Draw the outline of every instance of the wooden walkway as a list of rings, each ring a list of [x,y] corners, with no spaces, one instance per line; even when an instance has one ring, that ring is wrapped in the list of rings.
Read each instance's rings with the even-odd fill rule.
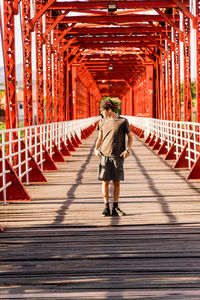
[[[200,182],[186,182],[185,177],[185,171],[177,171],[171,170],[171,165],[155,155],[139,140],[135,138],[131,157],[125,161],[125,173],[126,181],[122,183],[121,190],[120,207],[128,214],[124,217],[100,217],[103,206],[101,194],[101,184],[97,179],[97,160],[93,154],[96,132],[65,162],[58,164],[59,171],[45,174],[48,180],[47,184],[33,185],[29,186],[28,190],[32,198],[32,202],[23,202],[0,206],[0,224],[6,228],[5,232],[0,234],[1,241],[0,248],[0,299],[137,299],[189,299],[200,299]]]

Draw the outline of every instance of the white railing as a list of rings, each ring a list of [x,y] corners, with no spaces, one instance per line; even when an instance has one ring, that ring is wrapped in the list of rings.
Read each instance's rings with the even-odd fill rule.
[[[155,134],[155,140],[160,139],[160,147],[165,141],[168,152],[172,145],[176,148],[175,149],[174,154],[176,155],[176,159],[178,159],[182,152],[185,147],[186,153],[185,159],[188,160],[188,168],[190,169],[196,161],[200,154],[200,123],[185,122],[181,122],[155,119],[138,117],[126,116],[129,121],[129,123],[138,128],[144,130],[144,136],[146,139],[149,135],[152,138]]]
[[[10,172],[8,168],[6,168],[6,161],[8,161],[18,176],[20,180],[29,185],[29,175],[32,168],[29,167],[29,162],[31,158],[29,154],[30,152],[39,167],[43,172],[44,152],[46,149],[52,158],[54,145],[56,145],[60,151],[62,142],[66,143],[67,138],[71,139],[76,134],[80,140],[81,138],[81,132],[86,129],[95,124],[95,122],[99,120],[99,117],[92,117],[92,118],[68,121],[34,126],[20,128],[9,130],[0,130],[0,166],[2,166],[0,169],[0,193],[3,193],[3,200],[6,205],[6,189],[13,183],[6,180],[6,175]]]

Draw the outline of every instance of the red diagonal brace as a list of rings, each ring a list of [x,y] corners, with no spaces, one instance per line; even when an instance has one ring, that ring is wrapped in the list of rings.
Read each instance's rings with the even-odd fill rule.
[[[77,142],[73,136],[71,136],[71,140],[72,144],[75,148],[79,148],[79,146]]]
[[[81,145],[82,143],[77,134],[75,132],[75,138],[78,145]]]
[[[155,142],[155,133],[150,140],[148,144],[149,147],[154,146]]]
[[[175,160],[176,159],[175,148],[175,144],[174,146],[175,142],[176,141],[174,141],[171,146],[168,152],[167,153],[166,158],[165,156],[165,160]]]
[[[63,140],[61,138],[61,150],[60,150],[63,156],[71,156],[71,154],[68,148],[65,144]]]
[[[147,138],[146,137],[145,143],[148,144],[151,138],[151,134],[150,132]]]
[[[46,149],[44,145],[42,143],[43,159],[44,159],[43,166],[43,171],[56,171],[58,170],[53,160]],[[37,138],[37,150],[38,154],[40,150],[40,141],[38,137]],[[35,153],[34,150],[35,152],[35,147],[33,147],[33,153]],[[32,142],[34,145],[34,141],[35,142],[34,137]]]
[[[54,141],[52,141],[53,145],[53,151],[54,155],[53,153],[52,158],[54,161],[55,162],[65,162],[65,160],[61,152],[56,145]]]
[[[144,138],[144,130],[142,130],[139,136],[139,138]]]
[[[161,141],[160,137],[159,137],[154,145],[152,150],[159,150],[160,146],[160,141]]]
[[[182,152],[175,164],[173,168],[185,168],[187,169],[189,167],[188,160],[185,158],[187,154],[187,151],[188,143],[186,143],[185,147],[184,147]]]
[[[200,179],[200,157],[199,155],[196,161],[190,171],[187,177],[187,180],[192,179]]]
[[[66,142],[67,146],[69,150],[69,151],[74,152],[76,151],[72,143],[68,137],[67,136]]]
[[[6,183],[11,182],[11,185],[6,188],[6,200],[9,201],[29,200],[31,200],[31,199],[29,195],[25,189],[23,185],[20,181],[16,173],[13,168],[10,164],[8,160],[6,158],[5,162],[5,166],[6,170],[9,170],[10,172],[6,174]],[[4,191],[0,192],[0,201],[3,201],[3,192]],[[0,178],[0,186],[4,186],[3,185],[2,175]],[[2,171],[2,161],[0,161],[0,174]],[[2,152],[0,148],[0,157],[2,157]]]
[[[28,162],[28,168],[32,168],[31,169],[28,174],[29,174],[29,182],[47,182],[47,181],[44,175],[41,170],[30,151],[28,149],[28,159],[30,159]],[[21,160],[22,162],[25,161],[26,155],[24,150],[20,155],[21,156]],[[15,143],[14,146],[14,152],[16,153],[19,151],[18,144],[19,143]],[[25,145],[24,141],[21,141],[20,144],[21,151],[25,149]],[[21,172],[23,173],[26,169],[26,167],[24,163],[21,167]],[[26,182],[26,173],[21,179],[22,182]],[[16,155],[15,158],[15,163],[18,164],[18,155]],[[19,171],[19,168],[18,169]]]
[[[166,142],[167,138],[166,137],[163,143],[160,147],[158,152],[157,155],[163,155],[167,154],[167,150],[166,145],[167,147],[167,140]]]

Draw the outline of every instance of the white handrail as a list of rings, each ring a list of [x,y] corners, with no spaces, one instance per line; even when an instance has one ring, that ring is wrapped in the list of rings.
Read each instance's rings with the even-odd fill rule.
[[[97,122],[100,118],[99,116],[85,119],[81,119],[34,126],[20,128],[7,130],[0,130],[0,148],[2,152],[2,158],[0,155],[0,162],[2,166],[2,170],[0,170],[0,182],[2,182],[2,186],[0,186],[0,192],[3,192],[3,200],[6,205],[6,190],[13,182],[7,182],[6,176],[10,171],[6,167],[6,160],[8,161],[17,174],[21,181],[25,178],[24,182],[29,185],[29,174],[32,168],[29,168],[29,164],[30,158],[28,154],[30,152],[38,166],[43,170],[44,158],[44,146],[52,158],[53,153],[54,143],[60,151],[62,141],[66,144],[66,139],[76,135],[81,139],[81,132]]]
[[[150,135],[151,139],[155,134],[155,138],[156,142],[160,137],[160,147],[166,141],[166,147],[168,151],[174,145],[175,149],[174,153],[177,159],[179,158],[184,148],[186,148],[186,153],[185,159],[188,160],[188,170],[193,166],[200,154],[200,124],[198,123],[178,121],[172,121],[156,119],[128,116],[126,116],[130,124],[138,128],[143,130],[144,137],[146,138]]]

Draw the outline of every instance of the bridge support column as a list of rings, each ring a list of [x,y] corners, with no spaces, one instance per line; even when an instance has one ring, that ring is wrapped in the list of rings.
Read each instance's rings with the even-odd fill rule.
[[[77,119],[77,92],[76,94],[77,90],[76,75],[77,71],[75,66],[73,66],[71,67],[72,81],[72,118],[73,120]]]
[[[53,61],[54,65],[53,70],[53,75],[54,81],[53,79],[54,97],[53,101],[54,105],[54,122],[59,122],[59,79],[58,75],[59,61],[59,57],[58,53],[59,49],[59,44],[57,43],[56,42],[54,46]],[[58,25],[57,25],[53,33],[53,40],[55,43],[58,38]]]
[[[14,6],[14,0],[3,0],[4,16],[4,28],[3,49],[4,57],[5,79],[5,84],[6,106],[6,129],[12,128],[16,128],[18,124],[18,111],[16,95],[16,81],[15,58],[15,33],[14,16],[17,12]]]
[[[51,44],[51,34],[49,33],[46,37],[46,122],[49,123],[53,122],[53,101],[52,96],[53,92],[52,85],[52,63]],[[45,25],[46,23],[46,31],[48,30],[51,24],[51,16],[49,11],[48,13],[47,11],[45,21],[46,19]]]
[[[181,119],[181,98],[180,79],[180,40],[178,31],[174,30],[174,41],[175,45],[174,54],[174,96],[175,100],[174,107],[174,120],[176,121],[180,121]],[[175,15],[179,14],[179,12],[175,12]]]
[[[196,0],[196,15],[197,21],[196,38],[196,51],[197,55],[196,62],[196,88],[197,106],[197,111],[196,122],[200,123],[200,0]]]
[[[22,29],[23,51],[23,68],[24,74],[23,79],[24,107],[24,126],[29,126],[33,125],[33,114],[32,93],[32,58],[31,54],[32,52],[31,33],[30,16],[30,11],[31,7],[30,0],[22,0],[22,25],[21,23]]]
[[[191,108],[192,110],[191,90],[191,76],[190,57],[190,20],[187,16],[183,15],[183,28],[185,33],[184,40],[184,84],[183,88],[184,106],[184,120],[187,121],[191,121],[192,113]]]
[[[37,124],[44,124],[45,120],[44,119],[44,92],[43,71],[43,30],[42,17],[41,17],[36,21],[35,25],[36,39],[36,53],[37,57],[36,62],[36,91],[37,111]],[[35,0],[35,5],[36,13],[40,11],[43,7],[42,2],[41,0]]]
[[[169,42],[167,45],[167,119],[169,120],[173,120],[173,102],[172,85],[172,52],[171,45]],[[168,25],[166,34],[171,41],[171,27],[169,26]]]

